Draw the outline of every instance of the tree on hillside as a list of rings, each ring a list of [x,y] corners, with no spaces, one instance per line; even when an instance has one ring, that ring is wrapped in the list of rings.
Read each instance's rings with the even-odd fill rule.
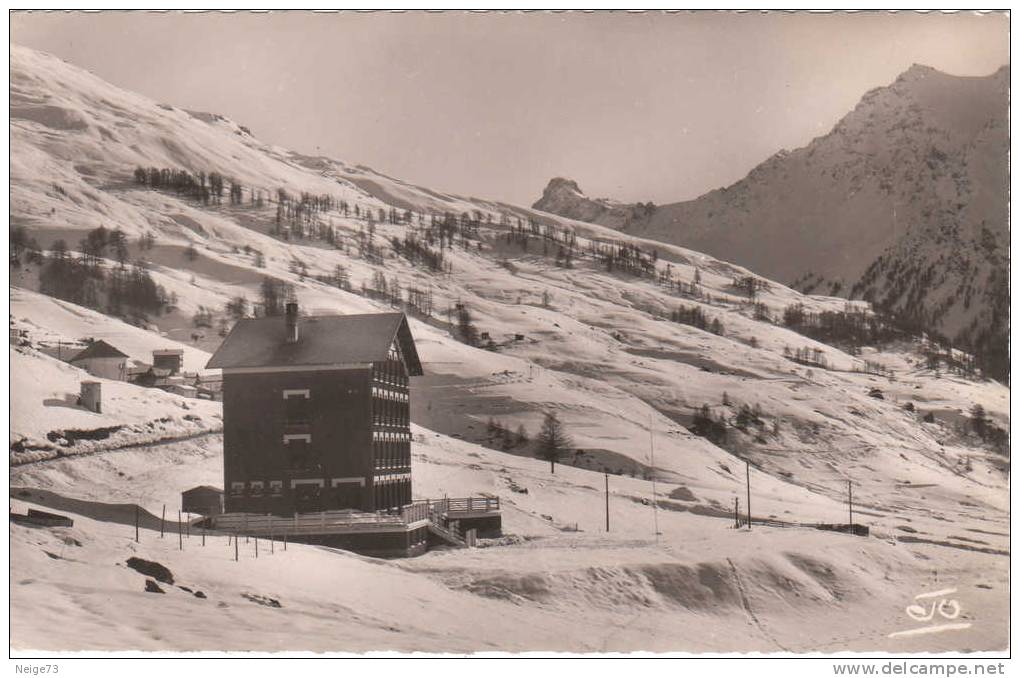
[[[129,253],[128,248],[127,238],[124,232],[119,227],[110,233],[109,238],[109,244],[113,250],[114,255],[120,266],[123,268],[127,262]]]
[[[458,309],[458,328],[462,341],[468,345],[475,346],[478,344],[478,331],[473,322],[473,318],[468,310],[465,306],[461,305]]]
[[[540,457],[549,461],[551,465],[551,473],[555,474],[555,463],[564,455],[567,450],[573,446],[573,442],[554,413],[547,412],[540,431],[536,439],[537,445],[537,451]]]
[[[988,418],[985,410],[981,404],[975,404],[970,411],[970,423],[973,430],[984,440],[988,427]]]
[[[22,254],[28,249],[29,243],[29,238],[26,229],[22,226],[18,226],[10,229],[10,264],[16,264],[20,263]]]
[[[247,317],[249,306],[246,297],[242,295],[233,297],[226,305],[226,313],[235,320],[238,320]]]
[[[514,442],[515,446],[521,446],[529,444],[529,437],[526,429],[523,424],[520,424],[517,429]]]
[[[155,245],[155,238],[154,233],[148,232],[140,236],[139,241],[139,249],[144,250],[148,250],[152,249]]]
[[[285,304],[289,301],[294,299],[294,290],[292,285],[276,279],[265,277],[260,285],[260,293],[262,309],[265,316],[278,316],[283,314],[285,310]]]

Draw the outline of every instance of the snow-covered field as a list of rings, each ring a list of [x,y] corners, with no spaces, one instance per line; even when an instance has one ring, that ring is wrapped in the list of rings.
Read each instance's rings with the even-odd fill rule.
[[[218,311],[239,293],[255,301],[263,275],[292,283],[305,313],[357,313],[390,308],[356,292],[375,275],[433,290],[435,317],[410,320],[427,375],[412,383],[415,494],[419,497],[491,493],[503,498],[505,528],[518,542],[469,551],[434,552],[416,560],[383,562],[326,549],[298,546],[236,563],[220,536],[203,549],[146,533],[138,546],[123,524],[76,515],[75,528],[43,530],[12,526],[12,644],[21,648],[185,649],[666,650],[991,649],[1005,647],[1008,549],[1008,464],[961,428],[972,406],[980,403],[998,425],[1009,428],[1008,387],[929,371],[913,341],[853,356],[762,319],[730,283],[748,271],[704,255],[510,205],[439,194],[361,168],[267,146],[230,120],[194,115],[121,90],[49,56],[11,47],[11,218],[47,248],[59,237],[72,244],[100,224],[129,234],[132,258],[147,257],[154,280],[178,296],[178,311],[143,329],[38,293],[36,267],[12,269],[11,324],[27,331],[34,347],[89,337],[106,339],[136,360],[148,360],[154,348],[184,347],[186,370],[200,370],[220,339],[214,331],[192,343],[189,316],[202,305]],[[44,446],[51,431],[125,425],[105,441],[80,441],[61,458],[13,467],[11,485],[90,502],[176,508],[182,488],[221,482],[219,405],[119,383],[104,382],[104,415],[95,415],[68,404],[85,374],[31,348],[12,349],[12,441]],[[335,229],[343,250],[312,240],[284,241],[271,235],[276,205],[207,206],[132,184],[137,165],[220,172],[265,193],[326,194],[372,211],[482,213],[478,243],[446,250],[449,274],[413,266],[388,244],[411,227],[377,222],[374,235],[381,262],[354,255],[367,222],[335,211],[318,216]],[[593,239],[625,240],[651,251],[689,284],[698,275],[704,295],[696,300],[579,257],[572,268],[558,267],[533,239],[529,252],[506,242],[502,219],[533,216],[574,232],[582,252]],[[535,434],[546,411],[556,411],[581,451],[553,474],[525,447],[497,452],[487,422]],[[902,611],[916,593],[956,585],[971,629],[951,633],[888,638],[912,621]],[[801,527],[732,529],[733,499],[745,506],[745,460],[750,462],[754,516],[790,523],[846,522],[846,481],[853,480],[856,519],[872,528],[867,539]],[[731,432],[722,447],[687,431],[701,405],[732,422],[743,404],[757,408],[762,424]],[[142,592],[144,578],[122,564],[135,552],[169,566],[183,585],[205,591],[204,601],[172,586],[164,597]],[[775,319],[794,302],[813,312],[844,309],[845,299],[802,295],[773,281],[757,298]],[[499,347],[493,352],[460,343],[446,313],[461,302]],[[668,320],[677,305],[696,306],[726,328],[721,336]],[[315,277],[345,266],[355,291],[342,291],[295,271],[297,260]],[[804,366],[783,356],[787,348],[821,349],[829,368]],[[612,532],[604,533],[603,470],[610,473]],[[856,373],[866,358],[887,366],[890,377]],[[273,597],[284,607],[268,608],[242,597],[243,593]],[[154,232],[158,247],[142,252],[133,241]],[[11,453],[15,463],[53,454]],[[189,243],[199,251],[194,261],[181,255]],[[660,503],[652,509],[652,467]],[[264,253],[264,269],[244,247]]]
[[[219,441],[213,438],[46,463],[14,470],[12,486],[45,489],[50,500],[14,491],[13,506],[22,511],[33,500],[62,508],[55,495],[111,504],[137,502],[157,516],[166,502],[173,520],[166,538],[147,528],[136,545],[128,508],[118,517],[109,506],[79,508],[74,528],[30,528],[11,525],[13,645],[21,649],[268,650],[361,651],[385,649],[440,652],[551,650],[584,651],[790,651],[996,649],[1006,644],[1007,559],[997,555],[964,553],[930,545],[897,543],[890,537],[865,539],[804,528],[734,530],[731,520],[660,508],[656,540],[649,481],[612,477],[610,483],[611,532],[605,533],[601,476],[590,471],[561,467],[553,478],[543,462],[504,455],[415,428],[414,471],[416,494],[427,496],[476,490],[497,491],[503,496],[506,544],[470,550],[434,551],[413,560],[381,561],[327,548],[260,542],[257,560],[254,543],[241,541],[237,563],[225,536],[208,536],[205,547],[195,529],[179,551],[175,508],[179,490],[200,482],[215,482],[220,472]],[[889,634],[919,626],[903,613],[917,593],[953,586],[970,629],[934,636],[889,638]],[[158,562],[172,570],[175,585],[162,585],[165,595],[144,592],[145,577],[124,565],[131,556]],[[280,608],[264,606],[265,598],[279,601]],[[527,495],[506,489],[510,480]],[[199,599],[178,586],[205,593]]]

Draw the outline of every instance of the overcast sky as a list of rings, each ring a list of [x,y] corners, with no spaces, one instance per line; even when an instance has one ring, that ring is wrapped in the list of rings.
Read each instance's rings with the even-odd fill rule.
[[[564,13],[177,14],[103,13],[12,13],[11,41],[58,55],[118,85],[179,107],[221,113],[251,128],[258,138],[303,152],[333,156],[439,190],[531,204],[552,176],[574,177],[589,196],[662,203],[691,198],[742,178],[751,168],[781,148],[795,148],[828,131],[871,88],[889,83],[916,61],[957,75],[987,75],[1009,61],[1008,22],[1004,15],[888,13],[852,14],[726,13],[670,14]]]

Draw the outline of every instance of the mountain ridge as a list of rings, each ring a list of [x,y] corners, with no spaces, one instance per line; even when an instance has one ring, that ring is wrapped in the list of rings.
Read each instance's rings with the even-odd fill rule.
[[[564,191],[564,179],[549,185],[535,207],[565,216],[585,217],[629,233],[697,249],[806,290],[867,299],[889,313],[900,316],[911,329],[931,332],[976,352],[992,371],[1008,380],[1007,321],[1003,319],[1008,243],[1006,202],[1008,130],[1006,101],[1010,68],[1007,64],[988,76],[953,76],[916,63],[889,85],[869,90],[852,110],[835,123],[831,131],[792,151],[780,150],[755,167],[743,179],[692,200],[657,206],[621,204]]]

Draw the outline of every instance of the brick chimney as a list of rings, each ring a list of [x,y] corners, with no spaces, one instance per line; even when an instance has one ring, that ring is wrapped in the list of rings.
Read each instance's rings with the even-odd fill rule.
[[[299,337],[298,316],[298,304],[295,302],[288,302],[285,307],[286,333],[286,341],[289,343],[296,343]]]

